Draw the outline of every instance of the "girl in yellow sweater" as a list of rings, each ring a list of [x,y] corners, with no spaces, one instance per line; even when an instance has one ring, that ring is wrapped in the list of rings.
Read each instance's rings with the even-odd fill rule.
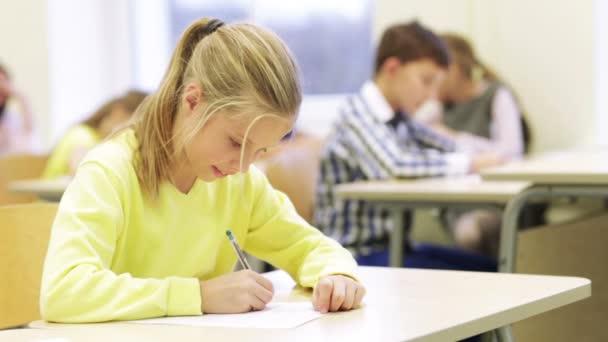
[[[301,100],[301,91],[295,63],[283,43],[273,33],[249,24],[224,25],[218,20],[201,19],[193,23],[183,34],[173,55],[168,69],[157,91],[146,99],[138,109],[129,127],[88,153],[63,197],[53,226],[50,244],[45,263],[41,293],[41,313],[46,320],[65,322],[93,322],[208,313],[232,313],[263,309],[273,296],[273,288],[268,280],[252,271],[231,272],[237,259],[225,234],[229,228],[241,246],[248,252],[285,270],[302,286],[313,287],[313,306],[321,312],[347,310],[357,307],[366,291],[355,277],[356,263],[348,252],[300,218],[285,195],[272,189],[263,174],[251,165],[261,151],[276,144],[292,130]]]
[[[131,90],[124,95],[110,100],[101,106],[96,112],[83,122],[69,129],[65,135],[54,148],[50,156],[44,171],[42,177],[46,179],[54,179],[67,176],[69,177],[73,176],[80,162],[89,150],[98,144],[114,130],[124,124],[128,120],[147,94],[141,91]]]

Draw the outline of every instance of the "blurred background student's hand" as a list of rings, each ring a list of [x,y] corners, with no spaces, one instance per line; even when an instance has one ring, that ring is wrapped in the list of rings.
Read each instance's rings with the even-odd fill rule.
[[[501,165],[505,163],[506,161],[504,157],[498,153],[492,152],[485,152],[474,155],[472,159],[471,170],[473,173],[477,173],[484,169]]]

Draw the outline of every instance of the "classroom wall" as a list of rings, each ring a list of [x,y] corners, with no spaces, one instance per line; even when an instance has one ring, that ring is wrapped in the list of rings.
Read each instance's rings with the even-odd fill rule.
[[[521,97],[537,137],[534,150],[541,151],[564,148],[576,145],[597,142],[596,126],[598,118],[602,114],[596,111],[595,92],[596,66],[595,62],[594,1],[544,0],[531,1],[519,0],[502,1],[498,0],[472,0],[473,38],[483,58],[511,83]]]
[[[123,92],[132,84],[132,74],[130,46],[131,30],[129,24],[128,1],[118,0],[49,0],[49,53],[51,69],[50,88],[52,125],[48,127],[50,140],[55,141],[72,125],[90,115],[94,109],[111,97]]]
[[[0,41],[2,46],[0,50],[0,61],[8,67],[13,75],[13,80],[16,86],[27,94],[31,104],[35,122],[40,133],[45,139],[47,132],[45,128],[49,122],[49,106],[50,102],[49,87],[49,75],[47,25],[47,11],[46,0],[25,0],[21,1],[0,1]]]

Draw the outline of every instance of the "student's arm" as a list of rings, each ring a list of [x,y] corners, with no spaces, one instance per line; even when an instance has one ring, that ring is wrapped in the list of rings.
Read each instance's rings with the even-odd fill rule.
[[[302,286],[313,287],[324,276],[339,274],[355,278],[356,263],[350,253],[335,241],[325,236],[318,230],[310,225],[298,215],[286,195],[273,189],[264,176],[260,171],[252,167],[250,172],[253,179],[255,201],[251,218],[249,230],[244,247],[247,252],[286,271]]]
[[[399,178],[422,177],[465,174],[469,171],[471,161],[466,154],[450,152],[446,153],[431,149],[420,150],[416,151],[408,150],[399,144],[396,134],[386,124],[367,115],[362,114],[365,109],[354,99],[350,106],[344,110],[341,116],[342,122],[342,137],[347,145],[351,147],[351,157],[357,159],[368,179],[380,179]]]
[[[45,179],[55,179],[61,177],[74,175],[80,163],[84,158],[87,152],[99,143],[99,138],[92,134],[91,130],[85,127],[79,126],[75,126],[69,130],[52,151],[42,176]]]
[[[28,100],[26,96],[16,88],[10,80],[4,80],[0,85],[0,92],[5,94],[8,100],[14,100],[18,108],[18,111],[21,116],[20,121],[21,125],[19,128],[21,133],[28,135],[32,132],[33,122],[33,118],[30,105]]]
[[[510,158],[518,158],[522,156],[524,151],[524,144],[522,130],[521,115],[518,104],[511,93],[504,87],[498,89],[494,97],[492,107],[491,138],[498,151],[502,152],[505,157]]]
[[[123,224],[123,201],[128,186],[124,180],[95,162],[85,161],[78,171],[74,180],[64,194],[53,225],[49,248],[45,262],[41,289],[40,306],[42,317],[47,320],[67,323],[138,319],[162,316],[185,315],[201,315],[201,306],[199,280],[195,278],[169,277],[163,279],[145,278],[137,278],[127,273],[118,275],[111,271],[110,268]]]
[[[424,144],[429,147],[445,152],[453,152],[457,150],[457,146],[455,140],[448,135],[437,132],[430,127],[424,124],[412,121],[410,125],[412,132],[416,139]]]
[[[27,135],[31,134],[33,130],[33,117],[30,104],[28,100],[24,94],[20,92],[16,91],[13,95],[18,105],[19,111],[22,116],[22,125],[23,133]]]

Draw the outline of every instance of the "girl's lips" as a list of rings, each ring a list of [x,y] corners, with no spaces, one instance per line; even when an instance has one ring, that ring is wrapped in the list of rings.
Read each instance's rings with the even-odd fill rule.
[[[224,177],[228,174],[223,173],[220,169],[215,166],[212,166],[213,172],[216,177]]]

